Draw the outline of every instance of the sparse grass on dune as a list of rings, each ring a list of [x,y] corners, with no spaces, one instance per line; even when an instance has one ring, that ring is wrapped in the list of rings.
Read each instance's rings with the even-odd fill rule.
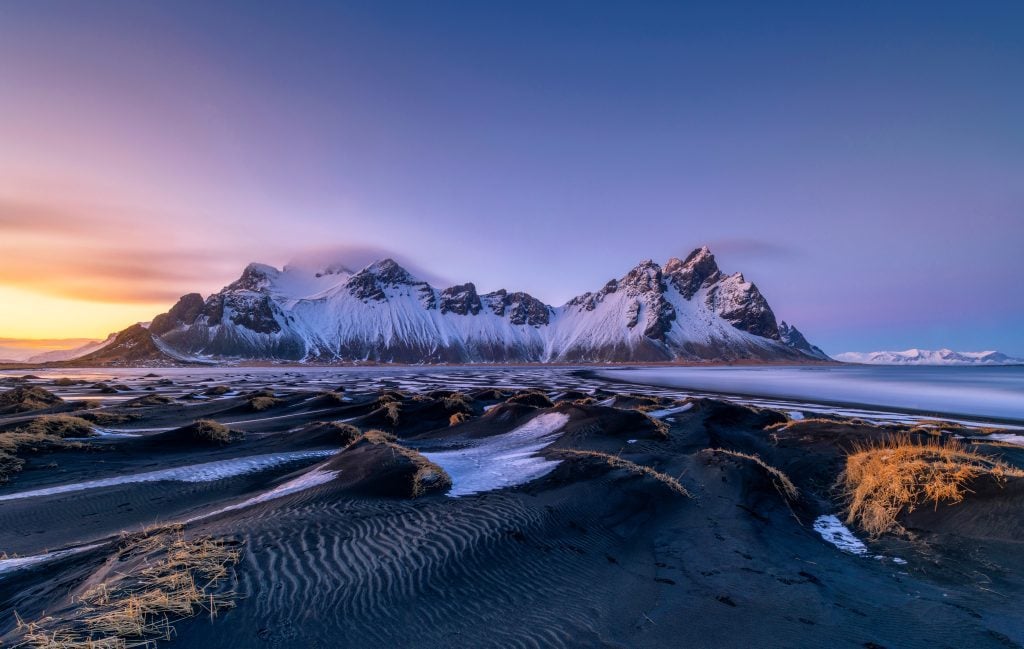
[[[19,386],[10,390],[0,393],[0,412],[24,412],[48,408],[63,403],[63,399],[49,391],[38,386]]]
[[[341,422],[318,422],[316,425],[328,426],[336,430],[341,442],[346,445],[357,439],[362,434],[359,428],[350,424]]]
[[[395,435],[382,430],[372,429],[367,431],[354,441],[350,446],[364,440],[372,444],[385,446],[409,460],[417,469],[413,477],[411,495],[415,498],[424,494],[428,491],[437,489],[444,490],[451,487],[452,483],[450,476],[443,468],[429,460],[419,452],[397,443]]]
[[[890,531],[904,531],[897,519],[901,511],[911,512],[921,505],[931,502],[936,508],[940,503],[955,504],[963,501],[972,481],[980,477],[989,476],[1000,481],[1024,477],[1024,472],[997,459],[968,449],[959,440],[930,438],[924,441],[914,441],[907,435],[899,435],[879,443],[858,445],[847,457],[845,470],[840,477],[839,484],[848,501],[847,524],[855,524],[874,537]]]
[[[676,478],[647,466],[638,464],[622,458],[618,456],[596,451],[569,449],[555,449],[554,452],[561,455],[601,460],[614,468],[624,469],[632,473],[653,478],[678,494],[686,497],[693,498],[689,492]]]
[[[465,394],[459,392],[455,392],[442,398],[442,404],[445,410],[465,413],[471,409],[470,401]]]
[[[796,500],[799,496],[799,491],[790,478],[781,470],[764,462],[759,456],[721,448],[716,448],[712,449],[706,449],[706,452],[721,454],[753,462],[768,474],[779,493],[789,500]]]
[[[86,444],[76,441],[68,441],[64,437],[85,437],[92,433],[92,425],[83,419],[65,415],[46,415],[35,418],[25,427],[0,433],[0,483],[7,482],[13,474],[21,470],[25,462],[23,455],[48,450],[82,448]]]
[[[248,400],[248,406],[253,410],[259,412],[269,409],[277,405],[281,402],[280,399],[268,396],[256,396]]]
[[[798,419],[790,419],[786,421],[776,423],[765,426],[764,430],[770,431],[781,430],[787,430],[808,425],[873,425],[865,421],[857,419],[834,419],[818,417]]]
[[[226,426],[213,420],[205,419],[196,420],[189,428],[193,440],[205,443],[219,444],[224,445],[240,440],[244,437],[244,433],[232,430]]]
[[[126,566],[113,577],[73,599],[75,605],[68,617],[58,620],[49,617],[29,624],[18,618],[18,629],[22,632],[21,646],[43,649],[123,649],[154,646],[155,640],[170,640],[174,633],[172,622],[206,612],[213,618],[220,611],[233,607],[233,593],[217,593],[215,588],[228,577],[231,569],[240,560],[240,551],[235,544],[208,537],[186,538],[181,526],[171,526],[124,537],[117,558]]]
[[[514,404],[519,404],[543,408],[548,408],[554,405],[550,398],[543,392],[536,390],[523,390],[508,398],[505,403]]]
[[[345,397],[344,393],[333,391],[324,391],[317,394],[320,398],[330,402],[335,405],[344,405],[346,397]]]
[[[401,404],[396,401],[391,401],[384,404],[382,407],[384,411],[384,415],[392,426],[397,426],[400,420]]]
[[[454,426],[462,423],[469,420],[470,416],[463,412],[456,412],[449,417],[449,426]]]
[[[136,413],[117,413],[102,411],[91,411],[87,412],[75,412],[74,416],[84,419],[100,426],[116,425],[137,419],[141,416]]]
[[[42,415],[34,419],[24,428],[25,432],[53,435],[61,438],[72,437],[86,437],[94,433],[93,423],[82,418],[69,415]]]
[[[651,424],[655,429],[659,436],[666,440],[669,436],[669,432],[670,428],[668,424],[660,419],[652,417],[645,412],[641,411],[640,412]]]

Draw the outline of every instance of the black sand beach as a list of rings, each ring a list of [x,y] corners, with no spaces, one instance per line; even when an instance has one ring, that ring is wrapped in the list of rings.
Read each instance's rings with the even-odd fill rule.
[[[831,544],[818,530],[833,514],[843,520],[847,503],[837,485],[851,450],[898,435],[910,440],[969,435],[959,426],[877,423],[835,417],[795,419],[794,414],[681,394],[678,390],[624,385],[574,371],[443,372],[379,371],[342,377],[288,370],[255,372],[239,369],[217,375],[178,373],[90,376],[70,385],[50,377],[7,379],[3,390],[33,385],[60,399],[0,415],[0,431],[12,432],[45,415],[68,414],[93,421],[95,434],[65,445],[38,442],[17,452],[25,464],[0,491],[0,637],[5,645],[49,646],[39,638],[99,636],[80,597],[104,581],[133,580],[163,555],[154,538],[211,539],[239,554],[205,590],[212,606],[195,605],[192,616],[169,615],[170,637],[143,636],[164,647],[1015,647],[1024,645],[1024,623],[1018,600],[1024,592],[1024,478],[976,479],[963,502],[923,507],[899,515],[900,530],[873,537],[851,524],[857,546]],[[980,430],[970,449],[999,458],[1012,470],[1024,466],[1024,447],[986,440]],[[198,430],[196,420],[222,423]]]

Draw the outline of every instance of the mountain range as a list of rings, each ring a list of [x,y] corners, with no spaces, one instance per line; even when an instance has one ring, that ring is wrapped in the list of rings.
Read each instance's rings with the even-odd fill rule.
[[[887,365],[1024,365],[1024,359],[1014,358],[997,351],[965,352],[958,352],[948,349],[932,350],[910,349],[902,351],[848,352],[836,355],[835,359],[843,362],[864,364]]]
[[[407,363],[595,363],[599,362],[744,361],[808,362],[830,360],[794,327],[778,320],[759,289],[740,274],[723,274],[709,248],[703,246],[683,259],[672,258],[662,266],[648,259],[594,292],[584,293],[555,308],[526,293],[501,290],[480,294],[472,282],[438,289],[387,258],[354,272],[340,263],[313,269],[291,264],[280,270],[264,264],[249,264],[237,280],[205,299],[197,293],[185,294],[168,312],[158,315],[147,325],[133,325],[76,357],[76,363],[112,365],[239,361],[284,361],[318,363],[384,362]]]

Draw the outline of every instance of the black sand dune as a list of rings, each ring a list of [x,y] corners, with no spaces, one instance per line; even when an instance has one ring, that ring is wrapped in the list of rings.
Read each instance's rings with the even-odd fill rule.
[[[1020,550],[1024,481],[974,482],[963,503],[918,509],[899,518],[907,534],[860,535],[866,554],[843,552],[813,529],[819,517],[842,513],[843,502],[834,485],[851,448],[909,430],[840,420],[791,422],[783,414],[706,399],[682,402],[674,395],[595,394],[595,384],[473,387],[440,373],[417,392],[413,381],[383,373],[346,386],[291,375],[271,386],[241,372],[210,395],[200,375],[158,386],[159,376],[134,381],[171,399],[133,408],[121,400],[95,410],[111,421],[131,411],[132,416],[105,429],[132,430],[137,437],[99,436],[85,449],[60,450],[35,457],[0,494],[0,548],[22,557],[95,544],[93,548],[17,570],[0,565],[0,640],[18,643],[14,610],[26,620],[74,617],[74,596],[107,577],[124,550],[123,530],[134,533],[154,523],[182,522],[188,538],[208,536],[238,544],[243,556],[216,593],[233,598],[235,608],[176,621],[173,640],[158,646],[201,647],[1024,647],[1024,620],[1019,613],[1024,557]],[[19,493],[168,469],[176,477],[19,498]],[[304,453],[311,455],[240,473],[221,468],[199,481],[198,466]],[[196,438],[195,420],[214,420],[242,435],[222,443]],[[502,481],[531,475],[520,483],[461,496],[456,488],[469,478],[487,485],[492,469]],[[979,441],[977,447],[1019,468],[1024,452]],[[255,411],[247,401],[264,388],[279,401]],[[772,470],[782,470],[796,491],[788,494]],[[461,458],[447,469],[430,458]],[[135,560],[118,563],[128,572],[138,569]],[[654,419],[643,411],[675,409]]]

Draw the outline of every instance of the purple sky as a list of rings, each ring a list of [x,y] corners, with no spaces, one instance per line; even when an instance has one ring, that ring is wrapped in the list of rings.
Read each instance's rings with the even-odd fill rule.
[[[124,320],[193,289],[206,293],[230,282],[251,259],[279,265],[307,251],[349,247],[387,250],[447,280],[526,290],[555,305],[623,273],[644,257],[660,261],[709,243],[725,271],[741,270],[761,288],[777,312],[830,352],[918,347],[994,348],[1024,357],[1024,3],[708,3],[700,9],[677,3],[383,2],[354,3],[10,2],[0,5],[0,282],[41,300],[73,297],[98,306],[123,305]]]

